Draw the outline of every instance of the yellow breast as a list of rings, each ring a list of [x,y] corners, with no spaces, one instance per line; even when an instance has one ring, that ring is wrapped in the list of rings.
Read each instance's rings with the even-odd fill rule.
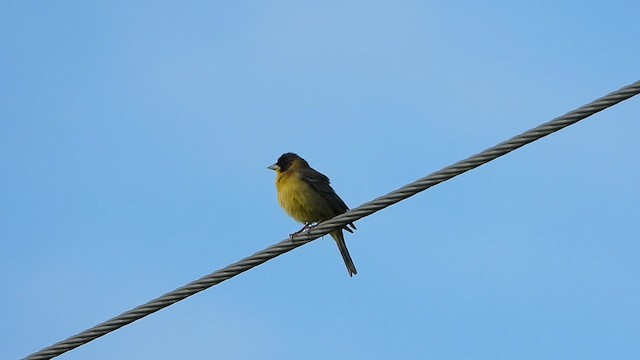
[[[305,182],[297,177],[295,173],[284,172],[278,175],[276,179],[276,187],[278,191],[278,199],[281,206],[287,213],[290,216],[297,221],[304,223],[311,222],[319,222],[330,218],[332,216],[327,216],[327,205],[323,198],[318,194]]]

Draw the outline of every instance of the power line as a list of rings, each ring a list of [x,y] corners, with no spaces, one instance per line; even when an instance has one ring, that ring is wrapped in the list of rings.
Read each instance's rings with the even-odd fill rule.
[[[620,89],[566,114],[549,121],[488,149],[440,170],[322,223],[307,232],[295,236],[294,241],[288,238],[267,248],[168,293],[84,331],[30,355],[24,359],[50,359],[82,345],[206,289],[320,237],[335,229],[360,219],[405,199],[438,184],[484,164],[534,141],[566,127],[640,93],[640,80]]]

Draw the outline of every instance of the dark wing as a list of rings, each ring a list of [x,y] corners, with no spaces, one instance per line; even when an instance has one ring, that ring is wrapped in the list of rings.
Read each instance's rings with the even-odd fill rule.
[[[324,199],[331,208],[334,217],[335,216],[344,213],[349,209],[342,199],[336,194],[335,190],[331,187],[329,178],[323,174],[311,168],[306,168],[301,170],[301,179],[306,183]],[[352,230],[345,226],[346,231],[352,232]],[[355,228],[354,224],[349,224],[354,230]]]

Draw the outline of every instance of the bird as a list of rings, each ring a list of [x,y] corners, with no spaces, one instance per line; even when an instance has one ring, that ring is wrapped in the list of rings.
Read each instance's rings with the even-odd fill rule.
[[[330,181],[328,177],[310,167],[309,163],[295,153],[289,152],[280,156],[275,164],[267,167],[277,173],[275,182],[279,204],[289,216],[295,220],[304,224],[303,228],[290,236],[308,230],[314,223],[319,223],[346,212],[349,208],[330,185]],[[358,273],[345,243],[343,229],[352,233],[357,228],[351,223],[342,228],[334,230],[330,234],[336,242],[350,277]]]

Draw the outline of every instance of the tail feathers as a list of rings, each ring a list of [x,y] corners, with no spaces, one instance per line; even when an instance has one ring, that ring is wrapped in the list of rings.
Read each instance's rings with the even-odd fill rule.
[[[357,271],[347,248],[344,240],[344,236],[342,230],[338,230],[331,233],[331,235],[334,239],[336,241],[337,245],[347,269],[350,276],[357,274]]]

